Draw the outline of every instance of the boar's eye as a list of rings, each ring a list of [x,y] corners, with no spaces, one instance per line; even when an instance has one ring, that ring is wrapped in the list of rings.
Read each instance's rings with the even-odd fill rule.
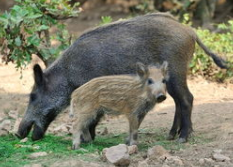
[[[152,79],[150,78],[149,77],[148,82],[149,85],[154,83]]]
[[[165,84],[167,82],[166,79],[163,79],[162,82],[163,83]]]
[[[36,99],[36,94],[32,93],[31,95],[30,93],[30,100],[33,101]]]

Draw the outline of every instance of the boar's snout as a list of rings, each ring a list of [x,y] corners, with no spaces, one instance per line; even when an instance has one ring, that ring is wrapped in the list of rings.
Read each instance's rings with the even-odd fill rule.
[[[19,126],[17,133],[15,134],[18,138],[22,139],[26,137],[27,137],[27,136],[29,133],[33,125],[33,121],[30,121],[22,120]]]
[[[34,123],[34,128],[32,134],[32,140],[34,141],[42,139],[44,137],[45,131],[43,128],[35,124]]]
[[[165,100],[166,99],[166,95],[162,93],[160,93],[160,94],[156,96],[156,101],[160,103],[161,102]]]

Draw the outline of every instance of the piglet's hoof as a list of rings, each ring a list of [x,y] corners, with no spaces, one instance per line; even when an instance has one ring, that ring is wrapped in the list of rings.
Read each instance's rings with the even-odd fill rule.
[[[72,146],[72,150],[76,150],[80,149],[80,146],[77,144],[73,144]]]

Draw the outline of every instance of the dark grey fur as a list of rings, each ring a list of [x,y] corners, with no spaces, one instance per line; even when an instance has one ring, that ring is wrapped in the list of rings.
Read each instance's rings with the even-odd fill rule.
[[[118,22],[97,28],[85,33],[77,40],[73,44],[70,48],[66,50],[62,56],[58,59],[48,68],[43,73],[38,65],[34,66],[35,83],[27,110],[21,123],[17,134],[21,139],[27,136],[33,124],[34,128],[32,137],[34,140],[41,139],[50,123],[54,120],[61,110],[68,106],[70,101],[70,96],[72,91],[93,78],[105,75],[125,74],[134,73],[134,69],[136,62],[141,62],[147,65],[153,63],[167,61],[169,64],[169,79],[167,83],[168,92],[174,99],[176,106],[174,121],[170,132],[169,139],[174,139],[177,133],[180,132],[179,141],[184,143],[192,129],[191,114],[193,101],[193,97],[188,88],[186,80],[188,64],[193,55],[195,44],[196,41],[207,54],[213,58],[216,64],[222,68],[226,68],[224,61],[207,49],[192,30],[192,29],[179,23],[169,15],[160,13],[158,14],[150,14],[123,21]]]

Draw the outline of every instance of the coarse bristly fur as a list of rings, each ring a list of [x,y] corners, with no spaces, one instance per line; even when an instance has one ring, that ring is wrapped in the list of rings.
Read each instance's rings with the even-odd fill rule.
[[[72,92],[79,87],[94,78],[108,75],[135,74],[135,63],[140,62],[146,65],[161,63],[166,60],[169,64],[168,72],[169,78],[166,84],[168,92],[174,100],[175,104],[175,115],[172,127],[170,131],[168,139],[175,139],[176,135],[179,134],[179,142],[186,142],[192,130],[192,123],[191,119],[193,102],[193,96],[188,87],[187,82],[187,74],[188,64],[193,56],[196,43],[204,50],[206,54],[213,58],[214,62],[221,68],[226,68],[226,62],[211,51],[204,45],[191,28],[176,21],[172,16],[162,13],[153,13],[113,23],[98,27],[81,35],[56,61],[43,71],[38,64],[34,68],[35,83],[31,92],[29,103],[16,135],[20,138],[26,137],[33,126],[32,137],[33,140],[38,140],[42,138],[50,124],[63,109],[69,106]]]
[[[71,100],[70,114],[75,117],[75,122],[73,128],[73,149],[78,149],[81,141],[88,142],[94,139],[95,135],[95,128],[98,123],[100,119],[104,114],[117,115],[124,115],[128,118],[130,126],[130,132],[128,140],[128,144],[132,145],[137,143],[137,131],[141,122],[148,111],[152,109],[156,103],[165,100],[166,96],[166,90],[165,81],[167,78],[167,64],[166,62],[161,66],[151,66],[147,67],[140,63],[140,65],[138,62],[137,75],[121,75],[105,76],[96,78],[88,82],[77,89],[72,93]]]

